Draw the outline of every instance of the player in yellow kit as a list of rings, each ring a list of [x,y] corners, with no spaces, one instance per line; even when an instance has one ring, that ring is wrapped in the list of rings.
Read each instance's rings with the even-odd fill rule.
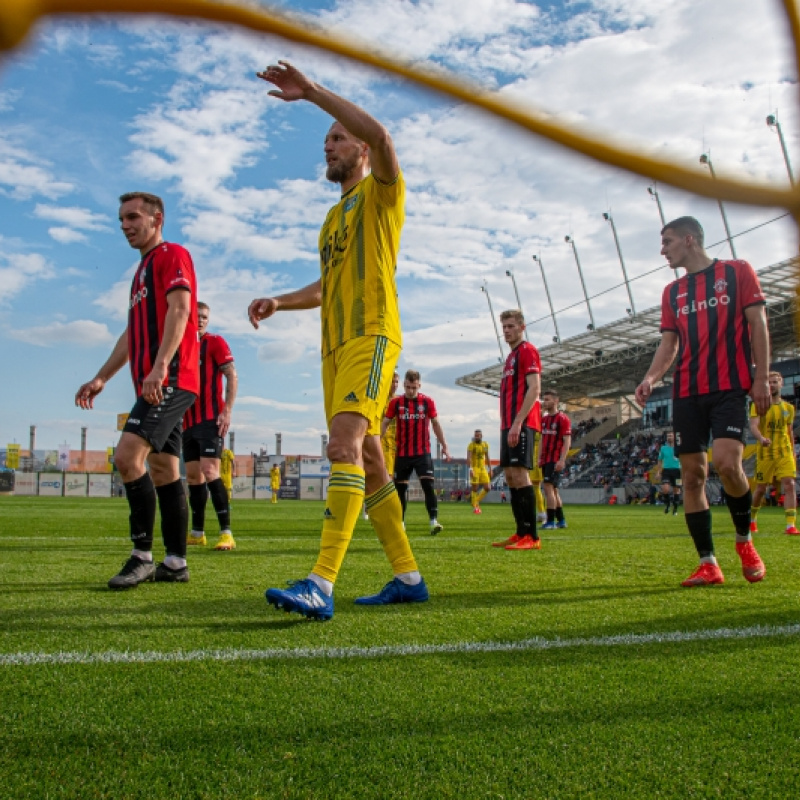
[[[541,433],[537,432],[535,436],[534,455],[533,453],[534,467],[529,471],[529,475],[534,491],[537,515],[537,522],[544,524],[547,522],[546,503],[541,487],[543,477],[542,470],[539,462],[541,443]]]
[[[236,469],[234,453],[226,447],[222,452],[220,460],[220,467],[219,474],[225,488],[227,490],[229,501],[232,499],[232,479],[235,475]]]
[[[784,497],[785,531],[787,535],[800,535],[796,525],[797,502],[795,481],[796,475],[796,463],[794,453],[793,423],[796,414],[793,405],[781,399],[781,389],[783,385],[783,377],[779,372],[771,371],[768,376],[771,404],[766,414],[759,416],[753,403],[750,412],[750,429],[757,441],[756,486],[753,496],[751,515],[751,534],[758,531],[756,516],[766,492],[767,485],[775,481],[780,481],[781,491]]]
[[[279,464],[274,464],[271,469],[270,474],[271,503],[276,504],[278,500],[279,491],[281,483],[281,474]]]
[[[396,419],[392,419],[381,437],[381,446],[383,453],[387,472],[391,476],[394,472],[394,466],[396,454],[396,440],[395,436],[396,428]],[[397,387],[399,383],[399,373],[395,371],[393,375],[390,392],[382,417],[385,417],[386,408],[391,400],[396,394]]]
[[[474,431],[474,436],[467,449],[467,458],[470,469],[471,479],[471,502],[474,514],[481,514],[480,503],[490,489],[490,476],[487,468],[490,464],[488,443],[482,440],[482,431],[478,429]]]
[[[359,606],[428,601],[429,593],[415,560],[402,522],[402,508],[396,487],[386,471],[380,440],[381,416],[402,345],[396,278],[401,232],[405,218],[405,184],[391,137],[384,126],[360,107],[315,82],[283,60],[257,75],[274,86],[269,95],[287,102],[307,101],[335,118],[325,138],[326,177],[341,187],[341,198],[328,212],[319,235],[320,278],[307,286],[281,296],[255,299],[247,311],[254,327],[278,311],[320,308],[322,335],[322,383],[329,438],[327,452],[331,468],[319,554],[308,578],[291,581],[287,589],[269,588],[265,595],[270,605],[314,619],[332,619],[334,586],[363,503],[395,576],[377,594],[355,598]]]

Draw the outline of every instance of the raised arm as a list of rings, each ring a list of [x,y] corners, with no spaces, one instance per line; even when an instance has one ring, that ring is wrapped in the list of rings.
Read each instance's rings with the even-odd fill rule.
[[[269,94],[287,102],[305,100],[314,104],[337,120],[354,136],[366,143],[370,151],[370,163],[373,174],[384,183],[391,183],[399,174],[399,166],[391,137],[383,125],[359,106],[312,81],[288,62],[280,60],[277,65],[270,65],[262,72],[257,73],[258,77],[276,86]]]

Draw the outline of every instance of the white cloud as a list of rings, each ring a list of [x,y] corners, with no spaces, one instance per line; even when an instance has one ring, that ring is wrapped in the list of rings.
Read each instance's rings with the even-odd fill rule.
[[[114,337],[105,325],[89,320],[77,320],[67,323],[55,322],[48,325],[12,330],[9,335],[16,340],[43,347],[53,347],[67,344],[82,347],[91,347],[112,342]]]
[[[70,228],[60,227],[53,227],[48,229],[48,234],[57,241],[62,244],[79,243],[77,242],[84,243],[88,241],[86,236],[83,234]]]
[[[0,134],[0,193],[16,199],[26,199],[38,195],[54,199],[73,190],[73,186],[69,183],[55,180],[48,162],[35,156],[24,149],[13,144],[8,136]]]
[[[279,410],[303,413],[308,412],[310,407],[306,404],[300,404],[281,402],[266,398],[250,396],[237,397],[236,406],[248,405],[253,406],[261,406]]]
[[[24,289],[34,282],[53,278],[55,274],[52,264],[39,254],[12,253],[8,254],[0,253],[0,305],[5,304]]]
[[[37,204],[33,212],[35,217],[60,223],[74,229],[96,231],[107,231],[111,229],[108,216],[104,214],[97,214],[88,209],[76,207],[62,207]]]

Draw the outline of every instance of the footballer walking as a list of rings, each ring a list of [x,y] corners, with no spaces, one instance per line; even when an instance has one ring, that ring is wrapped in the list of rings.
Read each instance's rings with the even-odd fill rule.
[[[712,517],[705,491],[708,469],[707,451],[710,444],[714,466],[721,479],[736,535],[736,549],[746,581],[753,583],[763,579],[767,571],[753,544],[750,530],[752,493],[742,466],[743,438],[747,425],[747,393],[751,396],[758,415],[769,411],[769,342],[764,295],[752,265],[742,260],[723,261],[709,257],[704,250],[704,232],[697,219],[683,216],[667,224],[661,231],[662,253],[672,269],[685,268],[687,273],[666,286],[662,294],[661,341],[648,371],[634,394],[643,407],[654,388],[678,356],[673,376],[673,425],[682,478],[685,519],[700,561],[696,570],[681,583],[685,588],[724,584],[724,575],[717,562],[712,534]]]

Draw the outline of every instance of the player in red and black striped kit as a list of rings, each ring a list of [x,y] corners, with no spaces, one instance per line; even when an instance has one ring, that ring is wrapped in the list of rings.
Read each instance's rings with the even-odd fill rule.
[[[661,252],[672,269],[683,267],[688,273],[667,286],[663,291],[661,324],[662,338],[646,376],[636,390],[636,400],[644,406],[656,382],[661,379],[677,356],[673,387],[673,423],[677,453],[680,459],[686,522],[700,558],[699,568],[681,584],[685,586],[703,586],[724,583],[724,577],[715,557],[711,526],[711,514],[705,492],[708,463],[706,453],[711,439],[713,463],[721,479],[736,532],[736,548],[745,578],[750,582],[761,581],[767,571],[752,542],[750,530],[751,490],[742,466],[743,436],[748,424],[747,399],[748,391],[759,414],[766,413],[771,403],[768,383],[769,341],[763,293],[753,268],[746,261],[723,261],[711,258],[705,253],[703,229],[694,217],[681,217],[663,227]]]
[[[505,340],[511,349],[504,366],[500,395],[501,425],[501,442],[500,461],[510,491],[511,505],[516,524],[516,532],[506,540],[493,543],[494,547],[516,550],[541,549],[540,539],[536,527],[536,509],[535,496],[529,473],[533,466],[533,455],[535,448],[535,437],[540,428],[541,416],[539,397],[541,364],[538,350],[524,338],[525,322],[521,311],[515,309],[502,312],[500,316]]]
[[[563,505],[558,488],[571,443],[571,424],[568,416],[558,409],[558,395],[555,390],[549,389],[542,392],[542,403],[541,438],[539,464],[541,468],[547,509],[547,522],[542,526],[543,530],[568,527],[563,512]]]
[[[396,455],[393,479],[401,502],[404,517],[407,504],[408,482],[413,471],[417,475],[424,494],[426,507],[429,517],[431,534],[438,534],[443,528],[438,519],[438,504],[434,488],[434,471],[431,457],[430,430],[432,426],[446,459],[451,458],[433,399],[419,392],[421,383],[419,371],[407,370],[404,380],[404,394],[393,397],[386,408],[380,435],[384,435],[392,420],[396,420]]]
[[[182,246],[163,241],[164,204],[158,196],[136,192],[120,196],[119,216],[121,228],[132,248],[138,249],[142,257],[130,288],[128,326],[95,378],[81,386],[76,395],[76,404],[85,409],[93,408],[94,399],[109,380],[129,361],[137,397],[115,451],[115,465],[122,476],[130,508],[129,522],[133,551],[118,575],[109,580],[109,589],[128,589],[146,581],[186,582],[189,578],[186,556],[188,509],[179,471],[182,419],[185,412],[193,403],[199,391],[196,278],[191,257]],[[155,567],[152,552],[156,505],[160,507],[162,536],[166,552],[163,562]]]
[[[191,529],[186,543],[190,545],[206,545],[204,528],[206,503],[210,494],[220,527],[220,536],[214,550],[229,551],[236,548],[230,525],[230,505],[228,491],[220,476],[220,462],[224,445],[224,439],[230,427],[231,414],[237,391],[238,379],[231,350],[223,337],[207,332],[210,309],[206,303],[198,302],[197,309],[199,344],[200,393],[194,404],[186,413],[183,423],[183,451],[192,517]],[[223,393],[223,376],[226,381]]]

